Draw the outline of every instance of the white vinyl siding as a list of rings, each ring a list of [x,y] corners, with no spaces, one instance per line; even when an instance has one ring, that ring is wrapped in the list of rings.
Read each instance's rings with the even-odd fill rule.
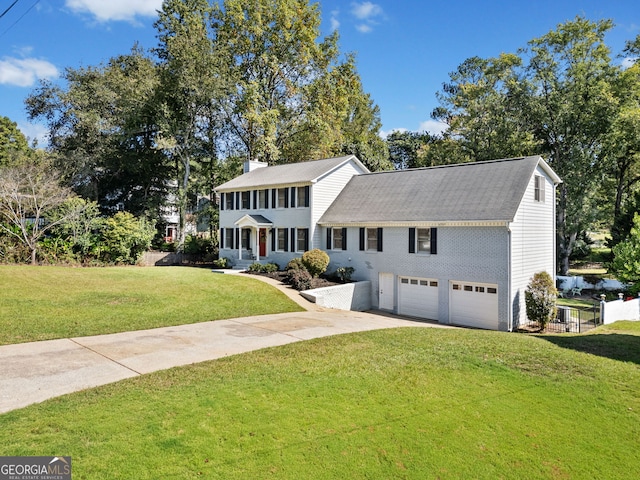
[[[358,174],[367,173],[356,164],[354,160],[350,160],[339,168],[318,179],[318,181],[311,188],[311,223],[310,240],[313,245],[322,245],[324,241],[322,237],[321,229],[317,226],[317,222],[333,202],[353,176]]]
[[[553,200],[554,184],[539,167],[530,180],[527,190],[524,195],[522,202],[511,225],[511,264],[513,319],[514,328],[526,322],[526,312],[524,298],[524,293],[530,280],[536,272],[545,271],[555,278],[555,207]],[[543,182],[538,184],[538,190],[542,189],[546,198],[544,202],[536,200],[536,182]]]

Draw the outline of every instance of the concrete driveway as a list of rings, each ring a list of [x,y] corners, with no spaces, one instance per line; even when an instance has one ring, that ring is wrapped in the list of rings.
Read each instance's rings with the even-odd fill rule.
[[[323,309],[305,300],[295,291],[263,276],[262,280],[271,283],[308,310],[304,312],[258,316],[88,337],[74,338],[0,346],[0,414],[65,394],[168,368],[211,360],[249,351],[332,335],[395,327],[433,327],[452,328],[435,323],[419,322],[377,312],[357,312]]]

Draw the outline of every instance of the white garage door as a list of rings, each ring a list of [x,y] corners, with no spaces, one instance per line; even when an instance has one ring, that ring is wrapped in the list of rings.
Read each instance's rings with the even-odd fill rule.
[[[439,319],[438,298],[438,281],[434,279],[417,278],[409,277],[399,277],[398,302],[398,311],[400,315],[404,315],[437,320]]]
[[[450,323],[469,326],[486,329],[498,330],[498,292],[497,285],[465,282],[451,282],[450,299]]]

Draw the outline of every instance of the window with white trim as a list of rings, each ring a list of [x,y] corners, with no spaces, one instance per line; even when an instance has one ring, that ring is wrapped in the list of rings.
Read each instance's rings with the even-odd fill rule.
[[[359,248],[360,251],[374,251],[383,252],[383,228],[367,228],[363,227],[359,229],[360,234],[359,243],[360,243]]]
[[[250,205],[250,191],[245,191],[241,192],[241,201],[242,209],[248,210],[251,206]]]
[[[297,187],[296,190],[296,201],[295,205],[298,207],[307,207],[308,197],[307,189],[304,187]]]
[[[226,228],[224,232],[225,234],[225,238],[224,242],[225,248],[229,249],[233,249],[234,247],[234,229],[232,228]]]
[[[267,208],[268,190],[258,190],[258,207],[261,209],[265,209]]]
[[[296,242],[297,252],[303,252],[307,251],[309,246],[308,237],[309,232],[308,228],[297,228],[296,231]]]
[[[366,251],[378,251],[378,228],[366,228]]]
[[[545,203],[545,178],[539,175],[535,175],[534,180],[534,199],[536,202]]]
[[[431,243],[430,228],[417,228],[416,231],[416,243],[417,241],[416,250],[419,253],[430,253],[431,247]]]
[[[343,235],[343,228],[333,228],[332,231],[332,249],[335,250],[343,250],[343,240],[344,242]]]
[[[287,188],[281,188],[277,189],[277,208],[286,208],[287,206]]]
[[[280,251],[287,251],[287,229],[283,228],[278,228],[277,231],[277,250]]]

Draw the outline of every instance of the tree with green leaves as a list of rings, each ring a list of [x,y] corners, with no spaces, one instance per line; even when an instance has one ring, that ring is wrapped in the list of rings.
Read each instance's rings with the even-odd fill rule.
[[[640,214],[635,213],[632,227],[631,227],[629,236],[623,241],[614,246],[612,250],[614,258],[609,267],[610,271],[615,275],[618,280],[635,284],[635,291],[640,293]]]
[[[135,46],[130,54],[114,57],[105,65],[64,70],[63,78],[68,86],[64,88],[45,81],[26,99],[27,110],[32,120],[44,119],[49,127],[51,149],[56,155],[56,165],[67,183],[81,196],[98,202],[104,211],[114,211],[122,207],[137,214],[156,213],[165,199],[169,172],[163,152],[155,148],[157,133],[157,113],[155,98],[159,78],[153,61]]]
[[[610,122],[618,113],[613,89],[616,70],[611,64],[610,51],[604,42],[604,36],[612,27],[612,22],[608,20],[594,22],[578,17],[543,36],[530,42],[525,53],[531,56],[525,74],[532,87],[528,111],[532,121],[531,128],[537,138],[542,141],[543,153],[547,154],[549,163],[563,180],[558,188],[557,223],[559,265],[562,275],[569,271],[569,258],[578,235],[592,224],[596,210],[592,202],[603,166],[600,160],[603,142],[610,127]]]
[[[388,147],[390,159],[396,169],[401,169],[414,168],[424,166],[421,161],[422,156],[425,150],[424,148],[436,140],[428,132],[395,131],[387,136],[386,141]]]
[[[354,153],[374,169],[388,167],[386,147],[378,135],[380,126],[379,109],[363,90],[353,55],[348,55],[341,62],[336,32],[320,40],[320,12],[317,4],[311,4],[306,0],[259,0],[252,2],[227,0],[214,11],[213,29],[217,54],[224,60],[221,70],[232,86],[219,105],[228,129],[226,143],[239,147],[236,151],[248,159],[265,161],[271,164],[305,161],[335,155]]]
[[[226,90],[226,78],[221,72],[219,51],[215,51],[210,27],[214,10],[207,0],[165,0],[155,25],[158,32],[159,45],[155,52],[159,56],[160,82],[157,98],[162,114],[158,117],[159,131],[158,147],[164,151],[172,163],[177,187],[176,197],[179,216],[178,250],[183,248],[186,232],[186,217],[199,192],[192,176],[207,173],[210,179],[215,179],[218,161],[217,149],[222,127],[218,107]],[[215,181],[205,183],[210,202],[215,198],[211,195]]]
[[[555,319],[557,311],[556,300],[557,302],[557,290],[554,285],[552,277],[548,272],[543,271],[535,274],[531,280],[525,291],[525,299],[526,311],[528,319],[535,322],[540,326],[541,330],[544,330],[547,324]]]
[[[106,220],[101,236],[101,241],[102,245],[101,254],[103,260],[112,263],[134,264],[138,262],[143,253],[149,249],[152,240],[155,233],[155,227],[148,222],[143,218],[137,218],[128,212],[118,212]]]
[[[26,138],[22,132],[18,129],[17,123],[11,121],[8,117],[0,116],[0,167],[9,163],[18,155],[27,153],[30,149]]]
[[[31,256],[31,263],[35,265],[37,261],[38,242],[53,228],[70,216],[76,214],[76,209],[71,209],[61,215],[58,209],[73,197],[73,193],[69,188],[62,185],[59,173],[46,162],[23,162],[17,165],[0,168],[0,229],[6,234],[14,238],[30,250]]]
[[[528,128],[527,118],[523,116],[525,102],[531,92],[523,78],[521,58],[514,54],[501,54],[498,58],[483,59],[475,56],[466,60],[450,75],[450,82],[444,84],[443,89],[437,96],[441,105],[432,112],[432,118],[448,125],[448,138],[456,137],[458,145],[462,148],[459,157],[480,161],[534,154],[538,151],[540,142],[534,138],[533,132]]]
[[[258,0],[251,2],[236,0],[226,0],[215,10],[213,20],[217,52],[224,60],[224,71],[234,88],[224,99],[221,105],[225,120],[230,128],[230,134],[242,147],[248,159],[264,161],[272,164],[301,159],[282,159],[283,146],[294,139],[296,135],[314,126],[305,123],[309,103],[307,90],[316,79],[322,76],[337,59],[337,33],[318,43],[320,16],[317,4],[310,5],[307,0]]]
[[[611,246],[615,245],[626,238],[630,231],[633,221],[634,214],[640,205],[640,64],[636,63],[619,73],[614,84],[614,95],[619,106],[619,110],[610,123],[610,129],[604,140],[602,157],[605,163],[605,175],[603,179],[602,190],[605,197],[611,197],[612,191],[614,200],[613,205],[607,205],[612,209]],[[640,35],[633,41],[628,42],[624,52],[628,55],[636,56],[640,54]]]
[[[558,189],[557,226],[559,271],[564,274],[568,271],[570,255],[578,235],[593,223],[597,211],[593,199],[603,172],[603,144],[618,110],[618,104],[613,87],[618,70],[611,65],[610,52],[603,39],[613,24],[607,20],[593,22],[582,17],[578,17],[533,40],[517,54],[503,54],[497,58],[485,60],[475,57],[467,60],[456,71],[440,96],[441,107],[434,111],[434,117],[450,125],[450,135],[456,136],[471,160],[485,160],[541,153],[563,181]]]

